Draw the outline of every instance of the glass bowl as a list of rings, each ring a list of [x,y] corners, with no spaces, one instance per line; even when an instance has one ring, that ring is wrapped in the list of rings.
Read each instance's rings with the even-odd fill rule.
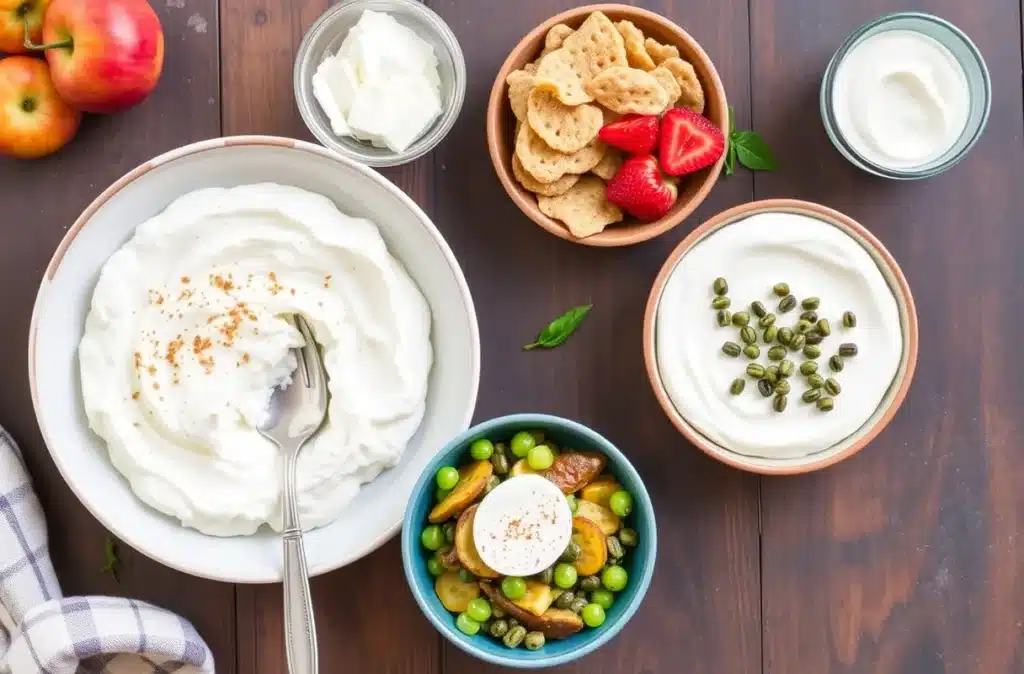
[[[885,15],[860,27],[846,39],[830,61],[824,73],[820,93],[820,111],[826,132],[836,149],[854,165],[870,173],[890,179],[907,180],[926,178],[942,173],[961,161],[981,136],[989,116],[991,104],[991,80],[983,57],[969,37],[953,24],[933,15],[917,12],[900,12]],[[878,34],[894,30],[907,30],[922,34],[935,40],[951,52],[963,69],[968,82],[970,107],[966,124],[958,139],[943,154],[925,163],[911,167],[890,167],[873,162],[856,151],[843,135],[838,125],[833,105],[833,86],[838,67],[850,51],[864,40]]]
[[[330,8],[320,16],[305,35],[298,50],[293,72],[294,95],[303,121],[320,143],[332,150],[361,163],[374,167],[396,166],[415,160],[432,150],[447,134],[455,123],[463,104],[467,80],[465,60],[457,39],[445,22],[434,12],[417,0],[346,0]],[[349,31],[358,21],[364,10],[386,12],[432,45],[437,56],[441,88],[442,113],[423,134],[400,154],[350,137],[341,137],[334,134],[328,118],[314,97],[312,89],[312,77],[319,65],[338,50]]]

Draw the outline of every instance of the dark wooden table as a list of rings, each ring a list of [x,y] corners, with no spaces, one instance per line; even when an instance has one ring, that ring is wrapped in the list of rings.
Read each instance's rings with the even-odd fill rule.
[[[593,674],[1020,674],[1024,669],[1024,516],[1024,356],[1014,345],[1024,332],[1024,163],[1021,7],[1017,0],[713,0],[649,0],[639,3],[680,23],[702,43],[717,64],[740,127],[761,131],[782,163],[777,173],[724,178],[691,221],[655,241],[627,249],[601,250],[566,243],[533,226],[507,199],[491,169],[484,140],[484,107],[494,74],[515,41],[544,18],[576,4],[567,0],[428,0],[461,40],[470,72],[465,108],[452,134],[436,151],[412,165],[384,172],[428,211],[457,254],[474,293],[482,332],[483,368],[477,419],[518,411],[549,411],[592,425],[626,450],[648,483],[658,512],[661,543],[655,579],[640,613],[612,644],[563,671]],[[811,476],[763,479],[718,465],[684,442],[661,413],[644,375],[640,345],[645,298],[662,260],[696,223],[725,207],[768,196],[816,200],[855,216],[881,238],[903,267],[917,298],[922,334],[917,380],[896,420],[869,448],[843,464]],[[81,209],[108,184],[141,161],[182,144],[219,135],[261,133],[310,138],[292,101],[292,61],[301,37],[329,1],[325,0],[155,0],[167,36],[166,65],[158,90],[144,104],[122,116],[88,119],[75,142],[52,159],[22,163],[0,160],[0,292],[7,327],[0,335],[0,420],[23,445],[49,518],[52,552],[66,592],[128,595],[157,602],[189,617],[206,638],[223,673],[285,672],[280,587],[224,585],[183,576],[123,547],[120,584],[101,572],[105,533],[63,484],[38,433],[29,398],[24,348],[36,283],[59,240]],[[830,145],[819,122],[817,96],[822,70],[841,41],[861,23],[898,8],[931,11],[954,21],[978,43],[992,73],[994,100],[986,135],[965,161],[946,175],[903,185],[871,178],[848,165]],[[405,586],[395,541],[366,559],[313,581],[323,671],[425,674],[495,672],[447,644],[419,613]],[[557,352],[524,354],[518,349],[538,328],[569,306],[592,300],[595,309],[578,334]]]

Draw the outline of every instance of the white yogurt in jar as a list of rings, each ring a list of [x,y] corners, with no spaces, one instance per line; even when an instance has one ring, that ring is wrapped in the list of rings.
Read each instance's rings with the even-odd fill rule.
[[[903,337],[896,299],[876,263],[858,242],[834,226],[808,216],[790,213],[761,213],[730,224],[698,243],[680,259],[664,288],[656,318],[656,356],[660,378],[676,410],[705,436],[738,454],[779,459],[799,457],[827,449],[854,433],[874,414],[896,376],[903,352]],[[777,311],[779,299],[772,294],[774,283],[787,282],[796,298],[820,297],[819,317],[829,319],[832,334],[820,344],[819,374],[837,379],[842,389],[831,412],[823,412],[800,399],[807,387],[798,367],[806,360],[801,353],[787,353],[794,366],[788,405],[783,413],[774,412],[771,399],[760,395],[755,380],[745,374],[746,364],[779,365],[768,360],[761,328],[757,328],[760,357],[754,361],[726,356],[721,349],[726,340],[741,344],[736,326],[719,327],[710,304],[713,298],[712,283],[719,276],[727,278],[732,311],[750,311],[749,305],[757,299],[778,316],[776,327],[791,327],[799,319],[800,307],[784,314]],[[827,362],[841,343],[855,343],[859,350],[839,374],[829,372]],[[841,315],[851,310],[857,318],[856,328],[842,328]],[[730,394],[730,383],[738,377],[747,383],[741,395]]]
[[[913,30],[892,30],[868,37],[853,47],[838,65],[832,87],[832,105],[838,130],[854,151],[870,162],[887,168],[906,169],[924,165],[940,157],[956,143],[967,124],[970,110],[970,87],[964,69],[950,50],[933,38]]]

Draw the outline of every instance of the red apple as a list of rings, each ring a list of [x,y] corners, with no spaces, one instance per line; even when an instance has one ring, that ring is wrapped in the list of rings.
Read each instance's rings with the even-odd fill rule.
[[[20,158],[36,158],[55,152],[73,138],[79,128],[81,113],[70,106],[60,98],[51,79],[46,62],[40,59],[28,56],[12,56],[0,60],[0,153]]]
[[[157,83],[162,70],[164,51],[164,37],[158,17],[146,0],[51,0],[43,21],[43,46],[55,86],[61,97],[71,105],[83,111],[97,113],[112,113],[132,107],[147,97]]]
[[[0,52],[11,54],[23,53],[29,50],[24,46],[25,32],[25,22],[29,24],[29,35],[33,41],[38,41],[41,37],[44,12],[49,0],[0,0]]]

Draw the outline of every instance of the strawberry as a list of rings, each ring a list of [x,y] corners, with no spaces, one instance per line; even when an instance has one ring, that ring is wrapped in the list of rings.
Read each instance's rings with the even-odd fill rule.
[[[670,210],[677,196],[677,191],[674,185],[665,181],[659,169],[657,159],[651,155],[628,157],[606,187],[606,199],[628,213],[643,221],[651,221],[660,218]]]
[[[676,176],[695,172],[712,165],[720,159],[725,150],[725,139],[722,131],[709,120],[701,115],[684,108],[671,108],[663,115],[659,154],[662,168],[667,174]]]
[[[649,115],[627,114],[621,118],[602,127],[597,136],[607,144],[631,154],[642,155],[652,152],[658,144],[659,116]]]

